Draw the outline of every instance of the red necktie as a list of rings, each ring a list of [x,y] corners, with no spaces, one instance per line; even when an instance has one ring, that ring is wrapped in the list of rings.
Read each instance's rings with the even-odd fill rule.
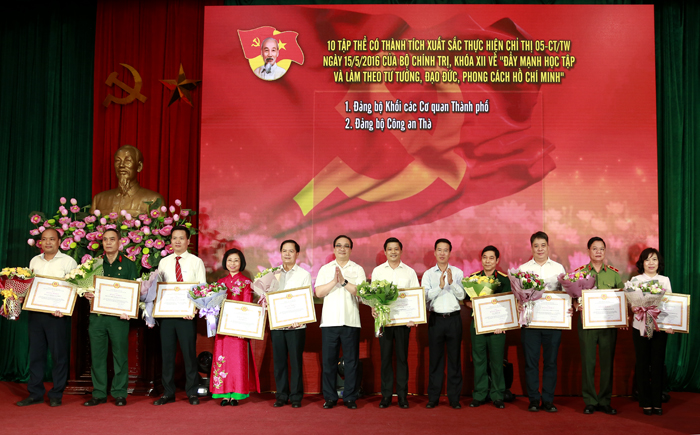
[[[182,273],[180,262],[180,256],[179,256],[177,257],[176,258],[176,278],[177,282],[183,282],[183,278]]]

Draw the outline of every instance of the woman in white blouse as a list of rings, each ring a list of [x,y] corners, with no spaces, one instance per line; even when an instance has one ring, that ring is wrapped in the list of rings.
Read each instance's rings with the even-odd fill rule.
[[[665,367],[665,357],[667,337],[667,333],[673,333],[672,329],[654,332],[651,338],[639,335],[639,331],[632,329],[636,358],[636,382],[638,391],[640,407],[642,407],[645,415],[662,415],[662,396]],[[636,265],[640,274],[630,279],[634,283],[640,283],[656,281],[668,294],[672,292],[670,281],[668,277],[659,274],[664,268],[663,258],[657,249],[648,248],[642,251]]]

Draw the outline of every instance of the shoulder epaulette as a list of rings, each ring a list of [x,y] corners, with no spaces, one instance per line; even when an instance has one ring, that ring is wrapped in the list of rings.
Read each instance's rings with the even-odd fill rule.
[[[619,270],[616,268],[610,265],[606,265],[606,267],[614,271],[619,273]]]
[[[578,271],[583,269],[587,266],[585,265],[581,266],[578,268],[574,270],[577,271]]]
[[[481,271],[477,271],[479,272],[475,272],[470,275],[470,277],[478,275]]]
[[[508,275],[500,271],[498,271],[496,272],[502,276],[507,277]]]

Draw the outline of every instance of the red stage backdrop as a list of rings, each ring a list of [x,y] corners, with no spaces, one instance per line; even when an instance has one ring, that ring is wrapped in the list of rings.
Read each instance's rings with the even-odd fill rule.
[[[435,264],[433,242],[443,236],[453,241],[453,264],[469,273],[480,269],[480,250],[491,243],[501,250],[501,269],[516,267],[530,258],[529,235],[540,229],[550,234],[551,257],[570,270],[588,262],[586,243],[591,236],[603,236],[608,246],[608,261],[628,278],[640,249],[658,245],[658,229],[653,6],[356,5],[352,6],[323,6],[207,7],[205,11],[200,172],[200,255],[216,273],[224,250],[234,245],[245,250],[250,273],[280,263],[279,242],[294,237],[303,246],[300,260],[314,278],[319,268],[332,257],[332,238],[343,233],[354,238],[353,258],[369,273],[383,260],[382,243],[392,235],[404,242],[404,261],[420,274]],[[279,49],[277,65],[287,71],[275,80],[261,80],[254,71],[263,64],[261,49],[267,37],[275,38]],[[418,332],[411,341],[420,363],[410,370],[427,365],[427,336]],[[560,392],[577,394],[577,381],[560,383]],[[420,373],[412,390],[421,392],[425,373]],[[575,340],[569,347],[579,357]],[[361,352],[376,346],[368,341]]]

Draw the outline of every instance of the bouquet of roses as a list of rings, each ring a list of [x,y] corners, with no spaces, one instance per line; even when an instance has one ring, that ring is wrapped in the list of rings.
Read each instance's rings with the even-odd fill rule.
[[[642,283],[634,283],[629,281],[625,283],[624,289],[626,298],[634,313],[633,327],[639,330],[641,336],[652,337],[655,330],[658,330],[657,319],[661,311],[658,307],[662,302],[665,291],[656,280]]]
[[[188,294],[188,298],[194,302],[196,306],[200,309],[199,314],[199,318],[206,317],[207,325],[207,331],[208,337],[212,337],[216,335],[217,324],[221,303],[226,299],[228,290],[225,284],[216,283],[204,284],[191,288]],[[231,289],[234,294],[240,294],[240,288]]]
[[[462,283],[467,294],[472,298],[490,295],[501,285],[500,281],[494,277],[493,277],[475,275],[470,277],[466,277],[462,279]]]
[[[365,303],[373,308],[377,315],[375,319],[375,336],[379,337],[383,335],[382,328],[389,322],[390,304],[398,299],[398,286],[385,280],[378,280],[370,283],[364,282],[357,286],[357,294]]]
[[[83,296],[87,292],[94,292],[94,276],[103,276],[103,260],[100,258],[92,258],[69,272],[64,278],[68,282],[74,285],[78,289],[77,292],[79,296]]]
[[[252,287],[253,291],[258,297],[258,303],[265,308],[266,306],[266,293],[270,293],[279,289],[279,281],[277,272],[281,269],[281,266],[268,268],[258,273],[255,277]]]
[[[136,280],[141,282],[141,291],[139,307],[143,312],[143,317],[148,327],[154,327],[156,322],[152,315],[154,303],[157,291],[158,272],[149,272],[147,273],[143,273],[141,277]]]
[[[535,301],[541,298],[545,288],[544,281],[536,274],[532,272],[524,272],[516,269],[508,270],[509,279],[511,283],[511,287],[515,297],[519,301],[522,306],[519,319],[519,324],[527,326],[530,324]]]
[[[1,293],[4,298],[2,308],[0,308],[0,315],[10,320],[17,320],[21,311],[21,304],[20,300],[26,295],[35,275],[31,270],[26,268],[17,267],[15,268],[4,268],[0,273],[2,280],[0,284]]]
[[[567,274],[563,273],[558,276],[557,279],[566,293],[570,295],[573,298],[578,298],[580,304],[580,300],[583,290],[595,289],[596,280],[595,276],[583,270],[579,270]]]

